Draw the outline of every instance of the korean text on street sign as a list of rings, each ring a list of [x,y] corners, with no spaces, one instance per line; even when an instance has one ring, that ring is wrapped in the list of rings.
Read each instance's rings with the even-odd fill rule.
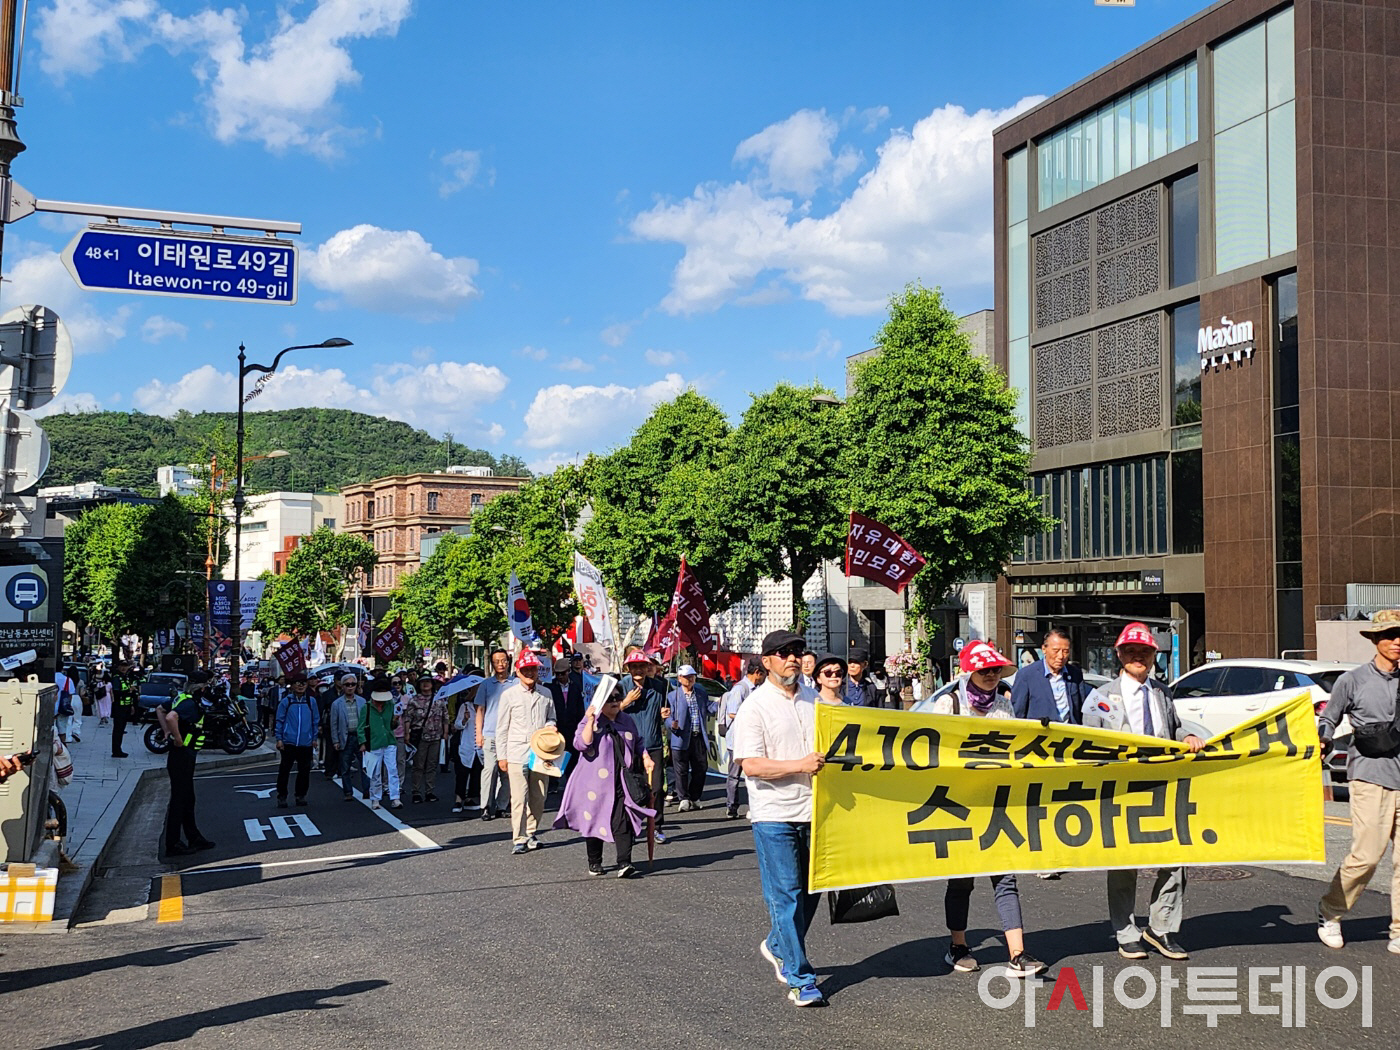
[[[234,301],[263,302],[290,305],[297,301],[298,289],[296,245],[267,237],[252,239],[174,233],[151,229],[129,229],[91,228],[77,235],[61,256],[67,269],[81,287],[96,290]]]

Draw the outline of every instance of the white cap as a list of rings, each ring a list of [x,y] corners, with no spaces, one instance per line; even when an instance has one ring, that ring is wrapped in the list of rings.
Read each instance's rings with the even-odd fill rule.
[[[687,664],[681,666],[676,672],[678,676],[696,676],[697,674],[696,670],[691,665]]]

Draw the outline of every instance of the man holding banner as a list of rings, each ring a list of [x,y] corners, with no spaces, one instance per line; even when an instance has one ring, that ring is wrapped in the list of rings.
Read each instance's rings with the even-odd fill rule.
[[[1205,742],[1182,727],[1169,692],[1148,674],[1155,665],[1158,647],[1150,629],[1137,621],[1124,627],[1114,646],[1123,672],[1116,679],[1094,691],[1083,704],[1083,726],[1178,741],[1194,752],[1200,752]],[[1186,960],[1189,954],[1174,940],[1182,921],[1186,875],[1184,866],[1162,866],[1151,891],[1149,925],[1140,930],[1134,913],[1138,871],[1134,868],[1112,869],[1107,872],[1107,890],[1111,924],[1114,928],[1119,954],[1126,959],[1146,959],[1145,940],[1170,960]]]
[[[779,982],[789,988],[788,998],[797,1008],[825,1005],[805,949],[805,937],[821,896],[807,892],[813,808],[812,778],[824,766],[824,756],[814,749],[816,693],[799,682],[800,657],[807,646],[803,637],[785,629],[769,633],[762,642],[762,660],[768,676],[765,683],[755,688],[738,712],[727,734],[733,739],[733,759],[741,763],[748,789],[749,807],[763,893],[770,917],[770,931],[758,947],[761,955],[773,966]]]

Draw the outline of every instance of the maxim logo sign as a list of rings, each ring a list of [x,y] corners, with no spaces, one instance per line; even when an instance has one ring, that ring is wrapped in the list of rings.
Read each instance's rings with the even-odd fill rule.
[[[1232,364],[1251,358],[1255,348],[1254,326],[1252,321],[1235,322],[1226,316],[1221,316],[1219,327],[1206,325],[1198,330],[1198,352],[1202,371],[1223,365],[1228,368]]]

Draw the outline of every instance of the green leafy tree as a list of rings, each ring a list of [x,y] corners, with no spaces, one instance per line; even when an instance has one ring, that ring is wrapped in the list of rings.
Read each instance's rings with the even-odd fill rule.
[[[449,556],[456,545],[464,542],[464,538],[454,533],[447,533],[442,536],[432,554],[417,570],[404,577],[390,596],[390,622],[397,616],[401,616],[405,633],[416,648],[449,648],[456,626],[449,601]]]
[[[848,502],[845,481],[837,466],[843,445],[843,414],[834,404],[814,402],[813,397],[832,394],[821,386],[797,387],[782,382],[772,390],[754,397],[731,441],[732,452],[716,490],[718,516],[722,522],[743,524],[742,543],[755,548],[763,560],[765,577],[776,580],[790,579],[795,631],[804,632],[810,615],[802,588],[825,560],[838,556],[844,548]]]
[[[769,570],[763,550],[751,540],[753,520],[763,509],[725,502],[726,513],[720,508],[725,469],[733,454],[731,429],[719,407],[696,392],[690,391],[658,406],[621,449],[591,463],[593,517],[584,529],[584,550],[600,569],[616,596],[634,610],[645,612],[665,609],[671,601],[681,558],[685,557],[703,588],[712,612],[720,612],[750,594]]]
[[[345,597],[358,575],[370,573],[377,562],[377,554],[370,542],[359,537],[336,533],[329,527],[323,526],[303,538],[287,560],[285,572],[265,591],[254,623],[272,638],[282,633],[308,635],[315,631],[331,631],[352,621],[353,613],[346,607]]]
[[[1030,456],[1028,440],[1017,428],[1015,396],[1000,373],[973,355],[969,340],[939,291],[912,285],[891,299],[890,315],[876,337],[881,353],[856,364],[853,375],[855,390],[845,409],[850,438],[843,460],[853,507],[900,533],[929,560],[914,580],[911,609],[917,617],[940,602],[956,582],[997,575],[1026,536],[1053,526],[1026,485]]]
[[[574,534],[587,497],[586,477],[590,468],[566,465],[546,476],[531,481],[516,492],[498,496],[472,516],[472,535],[452,545],[445,557],[446,592],[443,600],[449,622],[487,640],[507,632],[505,605],[511,572],[516,572],[531,606],[533,625],[545,641],[552,644],[573,621],[578,612],[572,581]]]
[[[64,599],[71,616],[94,626],[108,641],[130,631],[148,637],[154,630],[171,625],[184,607],[184,597],[170,585],[202,560],[198,546],[199,526],[182,502],[172,495],[154,504],[107,504],[90,510],[65,530]]]

